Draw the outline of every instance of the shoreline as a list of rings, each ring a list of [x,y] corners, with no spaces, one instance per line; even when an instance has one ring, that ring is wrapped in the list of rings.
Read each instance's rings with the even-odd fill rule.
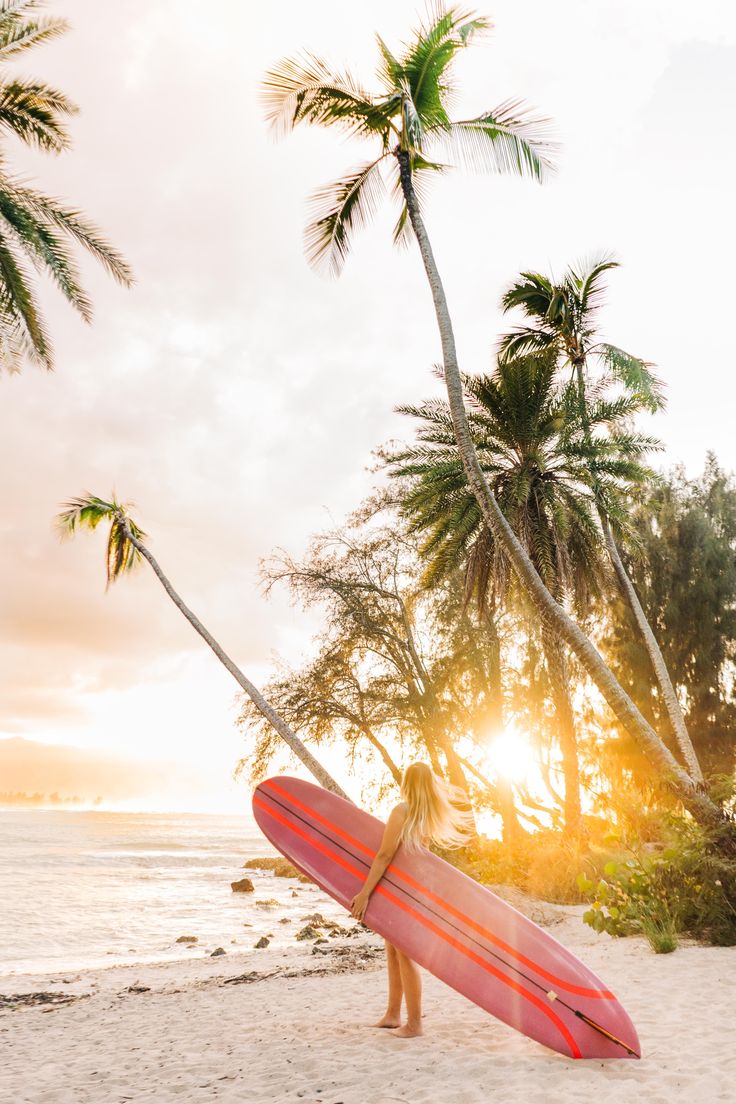
[[[5,1059],[0,1079],[5,1098],[25,1104],[106,1104],[222,1101],[255,1104],[487,1104],[488,1099],[518,1104],[544,1099],[545,1104],[619,1104],[622,1099],[640,1098],[651,1104],[704,1100],[710,1104],[732,1102],[736,1083],[736,1054],[732,1045],[732,978],[736,969],[736,950],[685,943],[672,955],[655,955],[643,939],[598,936],[580,922],[581,906],[537,905],[550,917],[555,937],[579,955],[612,986],[633,1018],[642,1040],[643,1058],[638,1061],[572,1061],[549,1051],[497,1021],[425,972],[424,977],[425,1035],[405,1042],[370,1026],[383,1012],[385,993],[382,941],[371,932],[290,946],[154,964],[114,965],[73,973],[31,974],[0,978],[0,993],[46,993],[43,1002],[26,1001],[0,1011],[0,1033]]]

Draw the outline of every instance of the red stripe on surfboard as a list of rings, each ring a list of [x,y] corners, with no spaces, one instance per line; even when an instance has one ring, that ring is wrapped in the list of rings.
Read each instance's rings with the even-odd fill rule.
[[[389,891],[386,887],[379,884],[374,891],[385,897],[398,907],[409,914],[455,949],[501,981],[533,1004],[553,1023],[567,1043],[573,1058],[578,1059],[582,1058],[582,1053],[573,1035],[563,1021],[538,997],[527,990],[518,982],[508,976],[465,946],[427,918]],[[364,872],[350,863],[326,845],[314,839],[305,831],[254,795],[254,802],[269,815],[281,823],[291,831],[304,839],[311,845],[361,880],[364,878]]]
[[[565,981],[541,966],[476,922],[396,866],[390,864],[387,870],[442,907],[450,914],[524,965],[559,988],[578,996],[600,999],[615,1000],[614,994],[607,990],[598,990],[576,985]],[[262,785],[264,789],[270,788],[326,826],[332,831],[374,859],[376,853],[329,820],[276,784],[271,779]]]

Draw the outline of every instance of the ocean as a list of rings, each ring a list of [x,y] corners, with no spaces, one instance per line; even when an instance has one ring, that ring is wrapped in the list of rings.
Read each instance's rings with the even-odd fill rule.
[[[153,962],[208,954],[219,945],[227,951],[248,951],[262,935],[271,935],[274,946],[292,943],[303,916],[316,910],[342,921],[346,913],[314,886],[259,871],[242,871],[244,860],[276,853],[252,820],[243,816],[55,810],[0,811],[0,975],[34,972],[62,972],[121,963]],[[232,893],[230,883],[246,874],[255,884],[255,893]],[[192,950],[175,942],[180,935],[197,936],[198,942]],[[257,904],[272,899],[276,905]],[[290,924],[278,922],[288,916]]]

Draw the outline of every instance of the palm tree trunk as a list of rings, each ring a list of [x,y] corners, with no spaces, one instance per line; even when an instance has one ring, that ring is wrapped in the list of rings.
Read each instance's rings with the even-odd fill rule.
[[[562,757],[564,784],[564,803],[565,833],[574,837],[579,835],[581,823],[580,782],[577,738],[570,694],[568,667],[565,655],[564,646],[551,628],[543,630],[544,652],[558,727],[558,735]]]
[[[441,341],[445,379],[457,445],[467,477],[485,520],[504,548],[521,582],[542,618],[549,621],[557,635],[570,647],[622,725],[631,735],[677,796],[699,822],[721,824],[724,816],[718,806],[707,797],[681,767],[620,685],[590,640],[549,593],[500,508],[485,478],[472,441],[465,408],[452,324],[444,290],[413,188],[409,153],[400,147],[396,152],[402,188],[409,216],[419,247],[433,299]]]
[[[598,512],[608,552],[620,590],[633,615],[644,642],[676,741],[685,765],[691,777],[699,788],[703,788],[704,780],[698,759],[691,741],[678,699],[660,648],[645,614],[636,591],[623,563],[607,516],[599,503]],[[587,440],[590,436],[585,385],[584,360],[579,356],[571,355],[576,374],[581,413]]]
[[[135,537],[126,519],[120,518],[127,538],[136,548],[149,564],[166,592],[176,606],[250,698],[258,710],[268,721],[297,757],[324,788],[349,800],[348,796],[317,760],[284,720],[267,701],[227,654],[176,592],[154,557],[145,544]]]
[[[697,785],[702,788],[704,782],[702,771],[685,722],[679,702],[660,648],[644,611],[633,583],[626,570],[608,520],[601,510],[600,517],[607,548],[621,592],[630,608],[647,650],[667,714],[672,727],[676,742],[687,770]]]

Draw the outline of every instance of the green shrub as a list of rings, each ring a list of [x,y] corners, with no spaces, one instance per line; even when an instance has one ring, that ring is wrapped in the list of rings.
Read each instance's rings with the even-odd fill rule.
[[[586,872],[578,876],[578,887],[592,904],[582,917],[594,930],[614,935],[643,934],[657,953],[665,953],[675,949],[678,934],[683,933],[717,945],[736,945],[736,859],[717,845],[719,841],[690,822],[673,820],[670,825],[670,846],[659,850],[630,848],[629,857],[620,862],[610,861],[604,867],[602,877],[595,881]]]
[[[670,916],[664,916],[658,917],[644,917],[641,921],[642,933],[647,939],[653,951],[659,954],[672,953],[678,947],[678,938],[674,918]]]

